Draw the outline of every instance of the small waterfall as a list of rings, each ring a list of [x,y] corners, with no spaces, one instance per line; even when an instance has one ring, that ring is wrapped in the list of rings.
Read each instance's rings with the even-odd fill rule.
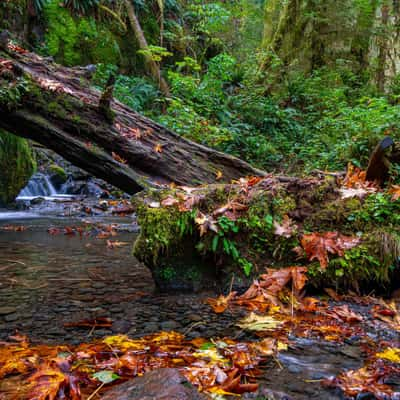
[[[50,180],[49,177],[41,173],[35,173],[31,178],[27,185],[20,193],[18,197],[52,197],[57,195],[57,192]]]

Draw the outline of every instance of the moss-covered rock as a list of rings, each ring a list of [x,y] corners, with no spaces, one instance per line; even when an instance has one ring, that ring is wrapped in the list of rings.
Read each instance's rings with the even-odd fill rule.
[[[309,265],[310,284],[317,287],[351,288],[359,291],[382,290],[390,287],[398,270],[400,239],[400,200],[394,201],[385,193],[372,194],[363,199],[357,198],[342,198],[336,182],[330,178],[322,179],[294,179],[266,178],[255,184],[251,184],[247,181],[229,185],[215,185],[190,189],[170,189],[158,192],[150,192],[138,199],[138,220],[142,229],[133,253],[151,269],[158,286],[163,289],[189,289],[206,288],[216,284],[239,289],[244,287],[267,267],[279,268],[294,265]],[[319,263],[310,263],[305,254],[299,253],[300,243],[304,234],[316,232],[323,233],[334,231],[346,235],[360,238],[359,245],[346,250],[343,255],[331,254],[327,270],[323,270]]]
[[[27,183],[29,179],[35,171],[36,165],[32,152],[27,141],[23,139],[7,133],[0,131],[0,205],[6,205],[13,201],[21,190]]]

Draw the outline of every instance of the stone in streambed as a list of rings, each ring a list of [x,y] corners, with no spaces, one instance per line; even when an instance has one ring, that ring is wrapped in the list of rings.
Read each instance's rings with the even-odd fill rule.
[[[207,400],[206,396],[198,392],[196,388],[190,384],[187,380],[178,370],[166,368],[153,371],[147,373],[143,376],[124,383],[115,387],[102,396],[100,400]]]
[[[11,314],[17,311],[17,309],[13,307],[5,306],[7,307],[0,307],[0,316]]]

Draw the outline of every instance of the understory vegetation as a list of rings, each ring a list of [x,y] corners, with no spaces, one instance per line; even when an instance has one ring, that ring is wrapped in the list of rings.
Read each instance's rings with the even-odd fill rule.
[[[163,124],[185,137],[239,157],[262,169],[299,174],[317,169],[343,170],[348,162],[365,167],[372,148],[383,135],[399,138],[399,109],[400,79],[383,70],[384,84],[378,82],[386,62],[370,50],[371,46],[384,45],[382,40],[395,31],[396,27],[379,27],[371,3],[363,0],[350,2],[354,20],[350,21],[349,16],[327,6],[325,11],[317,3],[312,18],[306,14],[308,3],[295,15],[285,15],[277,1],[243,0],[230,2],[218,1],[132,1],[147,42],[147,48],[142,49],[130,27],[125,1],[81,1],[35,0],[37,26],[27,37],[35,49],[67,65],[98,64],[93,83],[102,89],[111,72],[118,74],[115,96],[128,105]],[[286,54],[301,48],[308,38],[297,38],[298,43],[287,44],[283,38],[283,50],[276,47],[279,31],[275,32],[274,41],[270,37],[273,28],[269,19],[272,12],[284,25],[289,17],[313,25],[315,30],[322,24],[344,23],[337,37],[346,36],[353,46],[350,51],[346,45],[330,58],[325,48],[335,45],[330,37],[321,36],[320,56],[305,51],[302,62],[295,58],[288,63]],[[149,76],[145,61],[151,59],[170,86],[168,96],[160,90],[156,81]],[[4,15],[22,12],[27,2],[19,0],[13,7],[2,5]],[[310,59],[313,63],[312,68],[307,67]],[[350,37],[349,29],[353,26],[354,31]],[[4,21],[5,28],[10,22]],[[290,30],[285,34],[290,38]]]

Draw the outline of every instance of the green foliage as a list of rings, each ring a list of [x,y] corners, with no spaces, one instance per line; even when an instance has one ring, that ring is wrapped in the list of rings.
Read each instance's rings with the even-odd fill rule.
[[[357,223],[360,225],[363,223],[384,224],[387,226],[400,224],[400,200],[392,201],[390,196],[384,193],[376,193],[368,196],[365,201],[360,210],[353,213],[348,217],[349,221]]]
[[[152,82],[142,77],[132,77],[124,75],[117,75],[116,82],[114,86],[114,96],[119,100],[138,112],[148,112],[153,108],[158,111],[157,102],[159,96],[159,92]],[[117,74],[118,70],[117,66],[110,64],[98,64],[95,76],[93,78],[94,84],[101,90],[107,82],[110,73],[114,73]]]
[[[44,8],[44,14],[48,28],[46,35],[46,47],[44,51],[53,56],[59,61],[66,65],[70,66],[80,64],[82,65],[101,62],[108,63],[116,62],[120,57],[118,45],[111,32],[108,28],[99,23],[92,17],[74,17],[68,9],[61,7],[58,0],[51,0]]]
[[[138,54],[141,54],[158,63],[162,61],[164,57],[172,56],[172,53],[166,50],[166,48],[158,46],[153,45],[149,45],[146,49],[142,49],[137,51]]]
[[[34,6],[37,13],[40,13],[49,0],[34,0]]]
[[[99,0],[64,0],[64,4],[66,8],[70,9],[73,13],[80,14],[85,14],[97,7],[99,3]]]

